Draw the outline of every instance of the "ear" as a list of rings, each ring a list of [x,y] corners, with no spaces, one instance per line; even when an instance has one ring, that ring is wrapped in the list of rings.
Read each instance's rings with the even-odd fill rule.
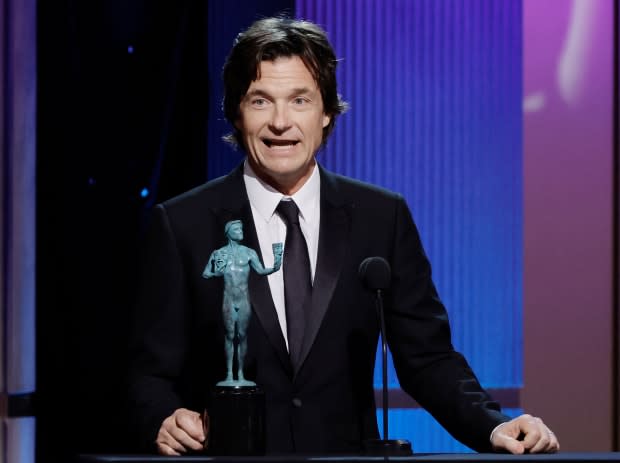
[[[324,128],[328,126],[331,120],[331,116],[324,113],[323,117],[322,126]]]

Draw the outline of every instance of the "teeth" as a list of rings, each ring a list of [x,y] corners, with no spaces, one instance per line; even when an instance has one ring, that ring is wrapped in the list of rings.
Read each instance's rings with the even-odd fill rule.
[[[292,146],[296,145],[299,141],[284,140],[280,140],[264,139],[263,142],[269,147],[276,146],[280,146],[284,147],[288,146]]]

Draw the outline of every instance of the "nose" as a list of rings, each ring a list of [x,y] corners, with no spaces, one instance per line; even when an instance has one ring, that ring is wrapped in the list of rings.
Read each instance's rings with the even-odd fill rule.
[[[291,126],[290,114],[286,104],[275,104],[274,107],[270,124],[270,129],[276,133],[282,133],[289,129]]]

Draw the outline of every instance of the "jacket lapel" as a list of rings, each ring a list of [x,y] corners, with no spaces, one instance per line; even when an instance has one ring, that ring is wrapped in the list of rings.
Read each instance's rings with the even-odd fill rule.
[[[349,205],[340,204],[336,179],[331,175],[321,168],[321,217],[317,260],[311,300],[305,311],[306,315],[305,332],[302,347],[300,361],[295,367],[294,375],[296,375],[307,357],[313,345],[328,308],[340,276],[345,257],[349,249],[350,224],[351,220]]]
[[[223,232],[226,222],[233,220],[239,220],[243,221],[244,239],[243,244],[255,250],[263,263],[262,255],[256,232],[250,205],[243,180],[243,169],[242,165],[234,170],[224,179],[222,207],[212,209],[217,218],[219,227]],[[259,321],[282,363],[287,370],[291,371],[291,365],[283,335],[280,327],[267,278],[251,270],[249,280],[249,290],[250,302],[254,313]]]

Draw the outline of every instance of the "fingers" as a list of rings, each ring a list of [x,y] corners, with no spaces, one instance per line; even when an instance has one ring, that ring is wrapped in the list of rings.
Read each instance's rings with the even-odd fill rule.
[[[184,409],[180,409],[172,416],[176,416],[176,425],[181,429],[193,440],[197,442],[201,445],[205,438],[202,419],[199,413]]]
[[[546,452],[550,453],[554,453],[559,451],[560,449],[560,444],[558,439],[556,435],[550,430],[549,429],[550,437],[550,441],[549,448]]]
[[[555,435],[543,422],[540,418],[534,418],[528,422],[529,429],[523,431],[526,435],[524,441],[524,445],[528,453],[548,453],[557,452],[559,449],[559,443]]]
[[[533,417],[529,415],[522,415],[499,426],[493,434],[491,440],[494,449],[499,450],[506,450],[513,454],[532,453],[550,453],[559,451],[559,441],[555,435],[543,422],[540,418]],[[522,441],[518,440],[522,436]]]
[[[512,421],[504,423],[496,428],[491,437],[491,442],[495,451],[506,451],[513,454],[521,454],[525,453],[525,448],[522,442],[518,440],[519,432],[518,428]]]
[[[524,435],[523,444],[525,448],[528,452],[532,452],[533,450],[541,441],[544,446],[548,443],[547,438],[548,440],[547,433],[541,428],[542,420],[529,415],[522,415],[521,417],[517,418],[520,431]]]
[[[156,441],[158,453],[162,455],[173,456],[178,456],[186,452],[186,450],[181,443],[177,441],[165,430],[160,428],[158,435],[157,441]]]
[[[178,455],[183,454],[190,450],[198,451],[203,449],[203,443],[205,439],[202,420],[198,413],[185,409],[177,409],[173,414],[164,420],[159,430],[156,441],[158,452],[163,455]]]
[[[193,437],[187,432],[181,428],[178,427],[168,430],[170,436],[173,440],[181,445],[183,449],[201,450],[203,446],[202,441],[197,439]]]
[[[502,442],[500,446],[495,449],[500,450],[504,450],[512,454],[519,455],[525,453],[525,448],[522,442],[510,437],[505,437]]]

